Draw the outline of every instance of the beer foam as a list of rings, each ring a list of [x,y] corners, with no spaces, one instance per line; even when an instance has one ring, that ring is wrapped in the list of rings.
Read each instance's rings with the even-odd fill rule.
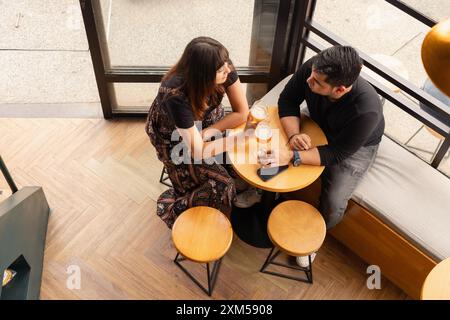
[[[259,106],[256,106],[252,108],[251,111],[252,116],[258,119],[265,119],[267,115],[267,114],[264,108]]]
[[[266,140],[272,137],[272,130],[270,126],[266,125],[260,125],[259,127],[258,125],[255,131],[255,134],[259,139]]]

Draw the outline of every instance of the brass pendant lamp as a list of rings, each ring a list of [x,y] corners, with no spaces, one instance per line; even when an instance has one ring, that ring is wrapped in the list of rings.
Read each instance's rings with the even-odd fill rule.
[[[450,18],[435,25],[427,34],[422,44],[421,54],[424,67],[430,79],[438,89],[450,97]]]

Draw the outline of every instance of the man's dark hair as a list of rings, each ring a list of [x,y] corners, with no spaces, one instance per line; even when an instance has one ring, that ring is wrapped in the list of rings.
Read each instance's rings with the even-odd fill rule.
[[[335,87],[343,85],[343,86],[348,87],[352,85],[359,76],[363,63],[357,51],[352,46],[334,46],[320,52],[315,58],[313,64],[313,69],[319,73],[327,76],[326,81],[330,85]]]

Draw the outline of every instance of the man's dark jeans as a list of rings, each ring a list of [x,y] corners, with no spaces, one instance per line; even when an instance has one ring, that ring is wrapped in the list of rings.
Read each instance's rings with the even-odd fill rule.
[[[342,220],[349,200],[352,194],[365,174],[373,163],[378,149],[378,145],[360,148],[356,153],[335,165],[326,167],[322,176],[322,188],[320,200],[320,211],[325,220],[327,229],[332,228]]]

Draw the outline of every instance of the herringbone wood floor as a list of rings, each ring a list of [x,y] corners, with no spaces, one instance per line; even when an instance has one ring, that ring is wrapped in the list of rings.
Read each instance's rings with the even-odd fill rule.
[[[48,229],[41,294],[41,299],[203,299],[207,298],[171,261],[176,253],[171,242],[170,232],[155,214],[155,201],[165,187],[157,182],[162,168],[144,131],[144,120],[108,121],[97,119],[0,119],[0,152],[19,187],[30,185],[42,186],[52,209]],[[406,295],[383,277],[381,290],[369,290],[366,286],[366,264],[331,237],[327,238],[314,263],[314,284],[310,285],[259,273],[259,269],[269,250],[253,248],[235,237],[231,248],[223,261],[213,298],[222,299],[406,299]],[[72,265],[80,266],[81,273],[81,290],[71,290],[67,288],[67,268]],[[193,264],[188,267],[198,276],[205,276],[204,269]],[[6,183],[2,180],[0,188],[6,190]]]

